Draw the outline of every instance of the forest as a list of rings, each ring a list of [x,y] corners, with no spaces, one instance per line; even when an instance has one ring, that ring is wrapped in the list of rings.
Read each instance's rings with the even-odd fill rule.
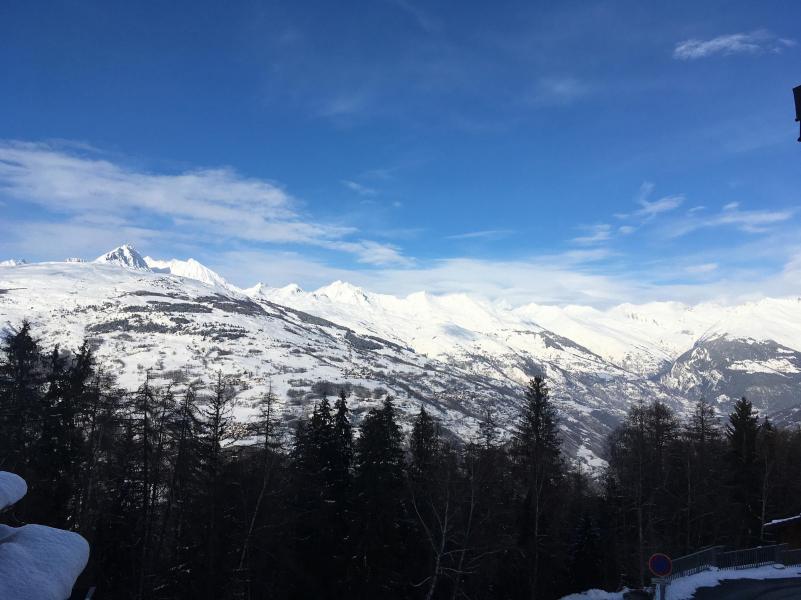
[[[88,341],[78,349],[42,348],[27,322],[5,334],[0,351],[0,469],[20,474],[30,485],[27,499],[0,516],[0,521],[15,526],[31,521],[80,532],[90,543],[92,557],[76,588],[97,586],[96,599],[325,599],[347,598],[494,599],[551,599],[590,588],[613,590],[647,584],[646,559],[655,550],[678,556],[712,544],[746,547],[765,542],[761,525],[771,519],[801,513],[801,430],[778,427],[756,413],[748,399],[738,400],[731,414],[718,414],[714,404],[699,398],[691,414],[682,418],[661,402],[634,405],[607,441],[607,468],[591,473],[562,452],[558,416],[544,378],[536,377],[520,391],[520,413],[511,434],[503,436],[488,412],[473,440],[457,441],[422,406],[405,432],[392,397],[382,398],[357,425],[353,421],[345,388],[330,396],[320,394],[304,419],[290,427],[280,418],[278,399],[269,394],[260,400],[259,418],[243,427],[232,419],[232,406],[240,383],[210,372],[206,384],[155,385],[148,376],[137,390],[119,389],[113,374],[99,367]]]

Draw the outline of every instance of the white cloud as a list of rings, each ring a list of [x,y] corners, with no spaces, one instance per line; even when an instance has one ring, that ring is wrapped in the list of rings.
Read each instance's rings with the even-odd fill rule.
[[[685,40],[676,44],[673,53],[674,58],[681,60],[694,60],[715,55],[756,54],[767,52],[774,53],[779,53],[784,49],[795,45],[795,41],[777,36],[765,30],[757,30],[749,33],[738,33],[722,35],[707,40],[691,39]]]
[[[228,239],[254,243],[297,244],[326,248],[354,254],[360,262],[371,264],[410,264],[398,248],[363,239],[351,240],[359,232],[349,225],[316,222],[301,213],[297,201],[278,185],[269,181],[244,177],[229,168],[197,169],[176,174],[159,174],[136,170],[102,159],[79,154],[45,144],[0,141],[0,192],[4,197],[37,205],[62,216],[62,220],[94,218],[116,218],[130,226],[187,233],[191,232],[199,238]]]
[[[660,214],[671,211],[678,207],[683,203],[684,199],[683,195],[674,195],[670,196],[666,196],[657,200],[649,201],[644,198],[639,200],[640,208],[633,214],[646,219],[651,219]]]
[[[719,266],[717,263],[703,263],[701,264],[686,266],[685,271],[688,273],[696,275],[707,274],[713,272],[717,270]]]
[[[351,180],[343,180],[341,183],[347,188],[352,191],[360,195],[365,196],[374,196],[378,193],[375,189],[370,187]]]
[[[493,229],[491,230],[484,230],[468,232],[446,236],[446,239],[457,240],[483,239],[488,240],[499,239],[510,235],[514,232],[511,230],[501,230]]]
[[[777,210],[741,210],[738,203],[729,203],[719,212],[715,214],[701,214],[693,213],[684,218],[669,224],[665,228],[666,236],[672,238],[679,237],[700,229],[723,227],[733,227],[741,231],[749,233],[767,233],[772,227],[790,220],[795,215],[795,210],[791,209]]]
[[[563,305],[570,304],[588,305],[602,308],[626,302],[675,301],[693,303],[705,301],[736,302],[768,296],[780,297],[801,294],[801,250],[788,253],[777,269],[723,269],[722,265],[712,261],[693,263],[681,258],[667,260],[638,269],[611,270],[606,263],[595,264],[596,251],[554,254],[518,260],[491,260],[456,257],[437,260],[404,269],[359,270],[339,269],[294,253],[228,253],[217,269],[229,280],[246,286],[262,280],[275,287],[297,282],[307,289],[314,289],[338,279],[351,282],[371,291],[402,296],[423,290],[435,294],[464,293],[516,306],[532,302]]]
[[[589,232],[587,235],[573,238],[572,242],[584,245],[591,245],[607,241],[611,239],[611,226],[607,224],[598,224],[585,227]]]
[[[636,231],[637,229],[638,228],[632,226],[626,225],[618,227],[618,232],[623,235],[628,235]]]
[[[662,213],[672,211],[683,203],[684,199],[684,195],[672,195],[663,197],[653,201],[649,200],[655,188],[655,184],[651,182],[646,181],[641,184],[636,197],[636,201],[640,208],[632,213],[618,213],[614,215],[622,221],[631,217],[636,217],[642,220],[650,220]]]

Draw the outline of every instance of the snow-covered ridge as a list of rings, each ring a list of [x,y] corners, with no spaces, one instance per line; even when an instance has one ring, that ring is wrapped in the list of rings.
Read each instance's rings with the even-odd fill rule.
[[[204,265],[192,258],[183,261],[178,259],[164,260],[155,259],[147,255],[143,260],[152,272],[168,274],[195,280],[211,286],[234,289],[227,281],[218,274]]]
[[[254,384],[248,395],[270,388],[290,402],[291,410],[302,411],[316,381],[351,382],[364,390],[383,389],[408,400],[411,413],[423,401],[453,431],[468,437],[488,406],[509,420],[515,413],[521,387],[533,375],[545,375],[562,414],[567,446],[585,463],[597,467],[601,462],[605,436],[633,402],[659,399],[684,412],[700,397],[717,400],[720,412],[726,412],[733,400],[745,394],[766,414],[783,413],[785,420],[801,417],[797,391],[801,386],[801,299],[768,299],[736,306],[708,304],[689,306],[678,303],[623,304],[603,311],[592,307],[528,305],[515,308],[463,294],[435,295],[420,291],[404,297],[374,293],[340,280],[310,292],[295,284],[274,288],[262,283],[240,290],[196,260],[144,258],[130,246],[121,246],[91,263],[41,263],[0,269],[0,327],[29,318],[42,329],[45,343],[75,348],[87,334],[100,346],[100,354],[113,362],[124,387],[137,388],[146,369],[168,372],[185,368],[203,378],[210,368],[245,374]]]

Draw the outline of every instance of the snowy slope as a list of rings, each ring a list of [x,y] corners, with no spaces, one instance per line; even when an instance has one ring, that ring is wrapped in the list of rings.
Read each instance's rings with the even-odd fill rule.
[[[165,381],[210,380],[219,370],[247,382],[238,399],[237,416],[245,421],[253,412],[252,404],[271,389],[279,395],[288,420],[307,411],[320,389],[320,382],[349,383],[352,387],[351,405],[357,420],[388,391],[397,397],[399,407],[407,416],[415,413],[422,402],[453,431],[468,438],[486,407],[498,404],[498,420],[505,423],[514,415],[520,392],[504,382],[474,376],[377,337],[361,336],[341,325],[266,301],[256,302],[239,293],[219,290],[189,279],[105,263],[42,263],[1,270],[0,279],[0,327],[14,327],[27,317],[44,345],[58,344],[75,349],[86,335],[92,340],[103,366],[119,376],[120,384],[130,389],[141,385],[148,370]]]
[[[210,380],[218,370],[249,383],[238,397],[237,416],[246,421],[253,413],[253,403],[271,388],[279,395],[288,421],[307,411],[326,383],[353,385],[351,402],[357,421],[387,391],[397,396],[399,407],[408,419],[423,403],[455,434],[469,439],[488,409],[492,409],[500,426],[508,429],[518,410],[523,383],[535,374],[546,373],[562,416],[566,449],[591,464],[598,464],[605,436],[635,400],[660,397],[680,408],[686,402],[657,384],[612,366],[584,348],[543,329],[519,331],[487,305],[472,301],[461,311],[469,299],[416,296],[403,313],[390,296],[376,307],[372,296],[344,284],[335,284],[314,298],[329,307],[324,315],[309,315],[296,300],[309,294],[293,288],[274,291],[275,302],[262,294],[258,298],[184,277],[137,268],[135,257],[130,252],[123,262],[45,263],[18,266],[0,271],[0,326],[13,327],[28,317],[45,346],[56,344],[75,349],[86,335],[91,339],[104,366],[119,376],[121,385],[131,389],[141,385],[148,370],[165,381]],[[446,320],[446,315],[459,313],[458,319]],[[352,323],[355,314],[362,315],[360,323]]]
[[[589,464],[599,465],[605,438],[633,402],[662,399],[681,413],[702,395],[719,401],[722,412],[741,394],[749,395],[759,408],[788,422],[801,420],[798,392],[801,380],[801,300],[773,299],[731,307],[669,303],[618,306],[604,311],[586,307],[528,305],[514,309],[461,294],[438,296],[422,292],[403,297],[372,293],[340,281],[308,293],[295,284],[276,289],[262,284],[241,291],[196,261],[144,259],[130,246],[121,246],[92,263],[44,263],[0,268],[0,328],[31,318],[45,343],[75,348],[86,335],[97,345],[99,355],[129,389],[139,386],[149,368],[164,379],[211,378],[217,370],[246,379],[251,386],[240,394],[238,416],[248,419],[253,401],[271,387],[281,398],[288,420],[306,411],[328,382],[352,384],[357,417],[376,403],[382,389],[394,393],[407,417],[425,403],[453,433],[467,439],[489,407],[506,429],[519,407],[521,387],[533,375],[545,375],[562,417],[566,449]]]
[[[515,309],[515,313],[578,342],[619,365],[646,375],[655,374],[703,339],[726,335],[733,338],[760,340],[771,340],[788,347],[801,351],[801,298],[768,299],[731,306],[708,303],[690,306],[674,302],[663,302],[640,305],[624,304],[602,311],[589,307],[574,306],[558,307],[531,304]]]

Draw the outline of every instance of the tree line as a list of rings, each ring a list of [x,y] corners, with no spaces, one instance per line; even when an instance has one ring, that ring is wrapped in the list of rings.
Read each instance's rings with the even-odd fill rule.
[[[318,398],[310,414],[289,431],[279,417],[276,398],[268,393],[259,401],[259,416],[241,432],[231,415],[237,385],[218,374],[210,385],[155,386],[148,377],[136,391],[121,390],[110,373],[99,369],[88,342],[73,352],[41,349],[27,322],[5,336],[0,349],[0,469],[18,473],[30,483],[26,501],[0,517],[13,525],[29,521],[75,530],[91,542],[91,558],[78,586],[97,585],[97,598],[166,599],[299,599],[303,598],[548,599],[591,588],[615,589],[647,583],[645,561],[654,550],[679,555],[713,543],[744,547],[765,541],[761,524],[774,517],[801,513],[801,432],[775,427],[742,398],[724,424],[711,403],[701,400],[684,421],[661,402],[635,405],[608,439],[607,468],[591,474],[562,453],[558,417],[544,380],[536,376],[521,393],[520,415],[509,436],[502,436],[488,413],[474,439],[457,442],[422,405],[405,435],[393,399],[387,396],[360,421],[356,435],[346,393]]]

